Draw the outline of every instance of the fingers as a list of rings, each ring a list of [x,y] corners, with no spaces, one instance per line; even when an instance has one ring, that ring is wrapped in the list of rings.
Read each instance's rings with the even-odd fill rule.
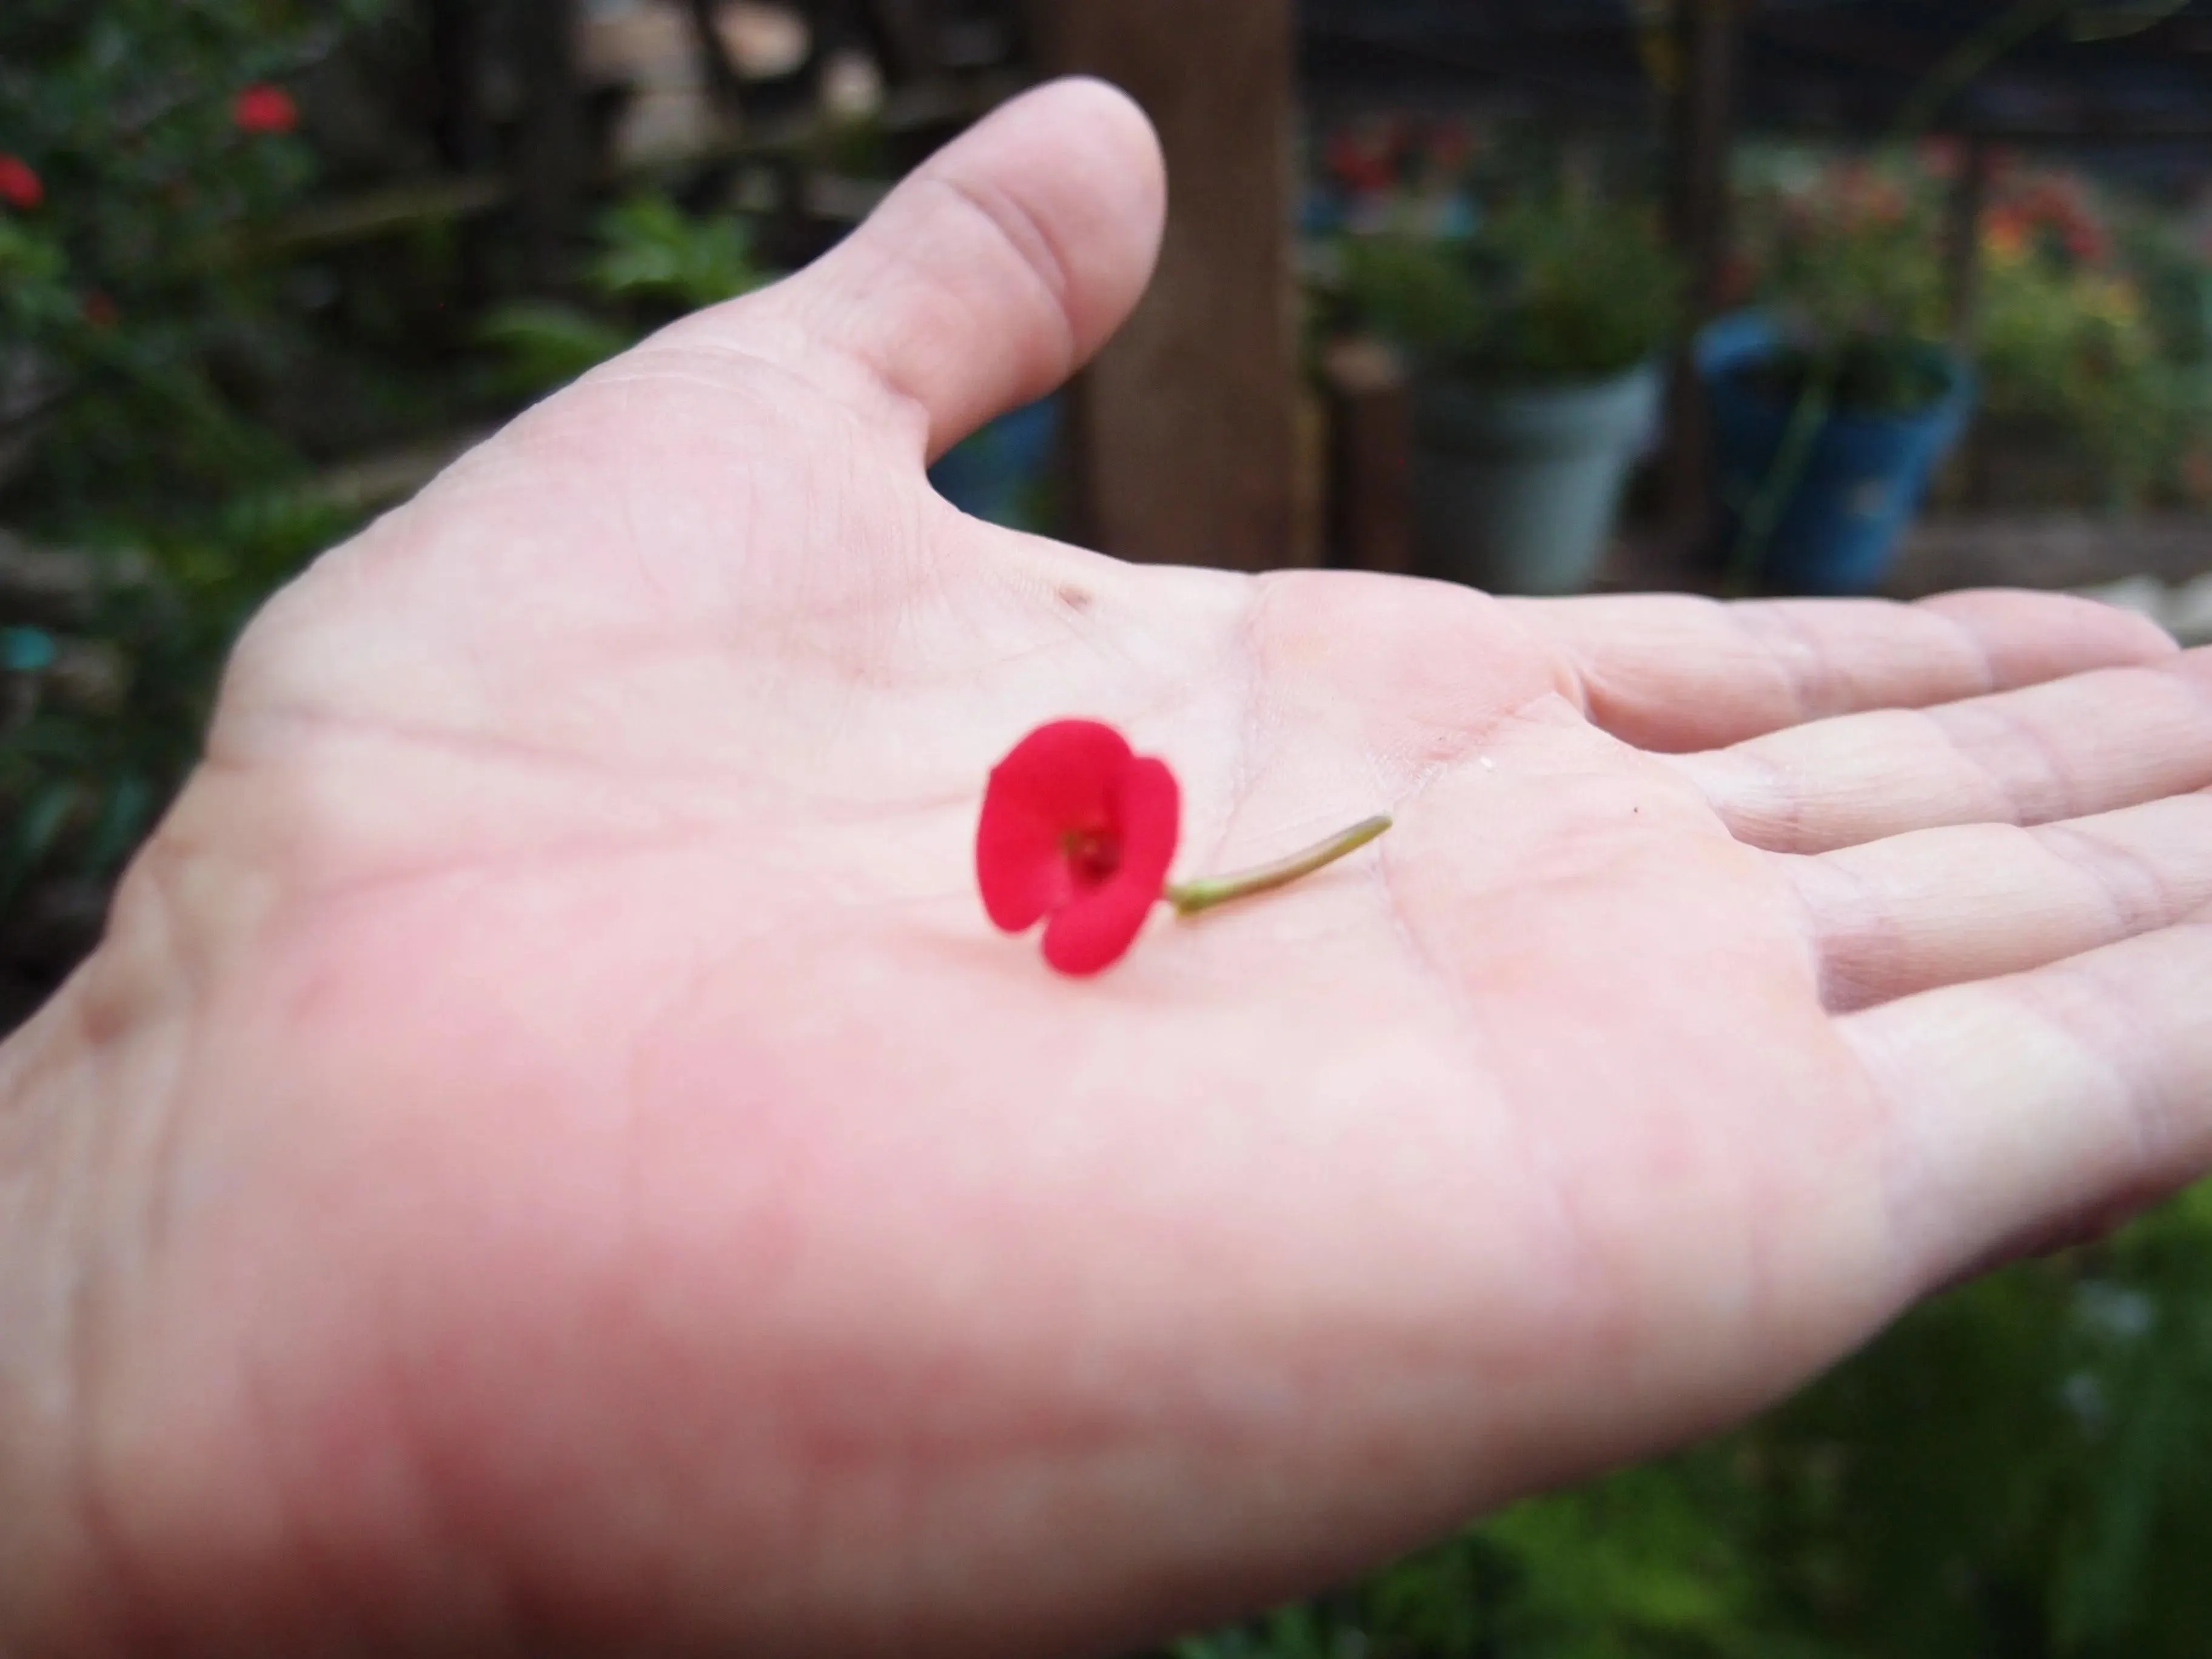
[[[1005,106],[909,176],[850,239],[775,293],[807,341],[845,353],[883,386],[926,411],[932,458],[1000,412],[1054,390],[1099,347],[1134,305],[1149,277],[1161,234],[1165,200],[1162,158],[1148,122],[1129,98],[1102,82],[1073,79],[1044,87]]]
[[[2200,793],[2037,830],[1979,824],[1926,831],[1790,863],[1814,938],[1826,1006],[1836,1012],[1856,1009],[1933,988],[2025,971],[2172,924],[2212,905],[2212,793]]]
[[[2117,1218],[2198,1177],[2212,1158],[2212,919],[2201,911],[2193,920],[2027,974],[1928,993],[1846,1018],[1838,1026],[1861,1057],[1893,1122],[1888,1200],[1911,1265],[1927,1285],[1945,1282],[1968,1267],[2073,1230],[2086,1218]]]
[[[2173,655],[2154,666],[2110,670],[1923,711],[1887,711],[1820,721],[1672,763],[1697,783],[1739,840],[1777,852],[1818,854],[1936,826],[1981,823],[2031,825],[2088,816],[2212,786],[2212,648]]]
[[[2066,596],[2005,592],[1954,594],[1911,605],[1877,601],[1788,601],[1726,604],[1683,596],[1513,601],[1565,647],[1591,720],[1624,741],[1661,753],[1719,747],[1813,720],[1886,707],[1925,707],[2100,668],[2156,660],[2172,653],[2173,644],[2157,627],[2128,612]]]

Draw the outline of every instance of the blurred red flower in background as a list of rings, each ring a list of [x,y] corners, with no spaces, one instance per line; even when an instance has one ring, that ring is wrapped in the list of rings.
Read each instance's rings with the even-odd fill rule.
[[[1356,135],[1338,134],[1328,142],[1328,169],[1339,182],[1357,192],[1376,192],[1387,189],[1395,177],[1388,158],[1375,152]]]
[[[45,190],[39,175],[25,162],[15,155],[0,154],[0,201],[22,211],[37,208],[44,200]]]
[[[295,99],[283,88],[266,83],[257,83],[240,90],[233,106],[234,124],[242,131],[260,136],[291,133],[299,123],[299,109]]]
[[[2045,240],[2057,246],[2078,264],[2099,265],[2111,258],[2113,250],[2112,235],[2081,179],[2063,174],[2031,175],[1991,209],[1984,232],[1990,247],[2004,254],[2020,254]]]

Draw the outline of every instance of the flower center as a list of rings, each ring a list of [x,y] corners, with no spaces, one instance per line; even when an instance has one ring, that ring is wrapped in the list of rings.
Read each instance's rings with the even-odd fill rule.
[[[1119,838],[1109,831],[1101,830],[1070,830],[1061,836],[1062,852],[1078,884],[1085,887],[1101,885],[1116,874],[1121,861],[1121,848]]]

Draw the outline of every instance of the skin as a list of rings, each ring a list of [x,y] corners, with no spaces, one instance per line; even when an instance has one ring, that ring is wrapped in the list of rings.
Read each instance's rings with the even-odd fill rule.
[[[1066,375],[1131,306],[1155,252],[1164,187],[1151,134],[1117,94],[1076,82],[1019,101],[939,157],[836,254],[781,287],[686,321],[540,407],[276,599],[240,647],[201,771],[127,878],[98,954],[0,1057],[0,1649],[12,1655],[502,1651],[955,1655],[1100,1653],[1341,1577],[1501,1502],[1735,1421],[1846,1352],[1917,1297],[1999,1257],[2145,1204],[2212,1162],[2212,663],[2128,616],[2057,597],[1723,607],[1679,597],[1522,603],[1388,578],[1142,568],[967,521],[927,489],[926,457]],[[1282,894],[1152,931],[1103,978],[1069,982],[984,921],[969,862],[982,779],[1024,732],[1072,714],[1111,720],[1182,780],[1186,877],[1261,863],[1382,809],[1399,818],[1383,842]]]

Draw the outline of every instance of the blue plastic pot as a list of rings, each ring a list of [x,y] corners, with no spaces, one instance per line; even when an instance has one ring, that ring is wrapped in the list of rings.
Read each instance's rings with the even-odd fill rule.
[[[1935,404],[1912,414],[1894,416],[1831,411],[1793,467],[1783,453],[1796,411],[1790,404],[1760,392],[1744,374],[1775,351],[1779,337],[1770,319],[1749,314],[1721,319],[1699,337],[1697,357],[1711,411],[1720,488],[1730,546],[1741,544],[1753,504],[1780,502],[1762,537],[1754,528],[1763,584],[1773,590],[1820,595],[1864,594],[1880,586],[1904,531],[1923,502],[1933,473],[1966,427],[1976,398],[1972,371],[1957,354],[1930,345],[1929,356],[1942,370],[1947,389]]]
[[[931,483],[952,504],[973,516],[1014,528],[1037,530],[1038,505],[1051,469],[1059,422],[1058,398],[1050,396],[1001,416],[945,454],[930,471]]]
[[[1628,477],[1658,419],[1662,382],[1655,365],[1601,382],[1513,390],[1434,377],[1417,380],[1413,401],[1413,502],[1419,562],[1426,571],[1496,592],[1562,595],[1587,588],[1603,556]]]

